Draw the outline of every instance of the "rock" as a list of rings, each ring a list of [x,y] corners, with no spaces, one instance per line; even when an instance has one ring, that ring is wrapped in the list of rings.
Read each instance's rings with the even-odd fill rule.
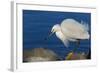
[[[24,59],[23,57],[24,62],[34,62],[41,61],[39,62],[44,61],[55,61],[59,59],[57,55],[57,54],[52,51],[48,49],[40,48],[34,48],[33,50],[29,51],[25,51],[23,55]]]
[[[48,58],[38,57],[30,57],[25,60],[28,62],[37,62],[46,61],[50,61],[52,59]]]

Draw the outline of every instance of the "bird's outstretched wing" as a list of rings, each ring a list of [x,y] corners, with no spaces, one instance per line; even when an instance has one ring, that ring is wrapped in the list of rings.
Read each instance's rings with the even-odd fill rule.
[[[89,35],[85,27],[85,26],[73,19],[66,19],[62,21],[61,25],[61,29],[64,35],[71,38],[80,39],[88,39],[89,37]]]

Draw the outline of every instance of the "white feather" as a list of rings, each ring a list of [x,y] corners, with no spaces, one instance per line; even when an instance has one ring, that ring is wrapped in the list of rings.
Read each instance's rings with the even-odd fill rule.
[[[89,39],[89,35],[88,31],[89,29],[88,24],[82,22],[80,23],[77,21],[73,19],[66,19],[62,21],[61,25],[59,25],[57,24],[52,27],[52,32],[55,32],[57,37],[63,42],[65,46],[68,46],[68,41],[74,41],[72,42],[77,41],[77,39]]]

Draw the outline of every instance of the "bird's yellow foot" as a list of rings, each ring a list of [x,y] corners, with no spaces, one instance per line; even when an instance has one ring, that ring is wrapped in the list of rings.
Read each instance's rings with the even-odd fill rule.
[[[71,58],[73,54],[73,52],[71,52],[67,55],[66,60],[71,60]]]

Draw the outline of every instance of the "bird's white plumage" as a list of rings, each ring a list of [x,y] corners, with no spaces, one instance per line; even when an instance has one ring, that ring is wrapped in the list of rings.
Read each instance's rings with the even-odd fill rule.
[[[53,26],[51,31],[54,33],[55,32],[57,37],[63,42],[65,46],[68,46],[68,41],[77,41],[77,39],[89,39],[88,27],[87,29],[86,25],[87,27],[86,23],[85,25],[81,23],[80,23],[77,21],[73,19],[66,19],[62,21],[61,24],[61,25],[56,24],[56,25]]]
[[[87,26],[80,23],[73,19],[65,19],[61,24],[61,30],[63,34],[67,37],[74,39],[89,39],[89,36],[88,31],[87,31],[85,26]]]

